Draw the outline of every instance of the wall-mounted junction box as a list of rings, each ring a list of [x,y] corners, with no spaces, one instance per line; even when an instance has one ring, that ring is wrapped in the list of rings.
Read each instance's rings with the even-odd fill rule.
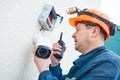
[[[48,30],[46,31],[50,31],[54,28],[57,18],[58,18],[55,11],[54,6],[47,4],[45,4],[39,16],[38,20],[40,23],[43,29]]]

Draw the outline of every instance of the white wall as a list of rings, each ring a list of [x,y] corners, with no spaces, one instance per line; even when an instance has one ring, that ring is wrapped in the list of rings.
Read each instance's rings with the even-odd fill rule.
[[[37,78],[39,74],[33,61],[32,48],[32,41],[34,32],[36,32],[39,28],[40,30],[40,26],[38,22],[38,17],[41,10],[44,4],[47,3],[51,4],[55,6],[56,12],[64,16],[64,20],[62,24],[58,26],[51,32],[44,32],[43,35],[50,39],[51,43],[51,44],[59,39],[60,32],[63,31],[64,35],[63,40],[65,41],[67,48],[63,59],[61,62],[62,64],[60,65],[64,68],[63,73],[68,72],[73,60],[76,59],[79,54],[79,53],[74,50],[74,45],[73,40],[71,37],[71,36],[74,31],[74,30],[68,23],[68,17],[71,17],[67,15],[66,16],[65,10],[70,7],[78,5],[77,6],[82,9],[84,8],[88,8],[99,9],[101,2],[100,0],[92,0],[92,2],[91,2],[87,0],[45,0],[0,0],[0,79],[3,80],[37,80]]]
[[[100,6],[100,10],[104,11],[108,16],[109,14],[109,16],[113,22],[120,25],[120,15],[119,17],[120,13],[120,10],[118,6],[120,5],[120,0],[102,0],[102,4]]]

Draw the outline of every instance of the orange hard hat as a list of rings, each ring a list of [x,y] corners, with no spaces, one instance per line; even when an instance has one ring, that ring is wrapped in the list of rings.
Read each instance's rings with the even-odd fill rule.
[[[76,26],[79,20],[80,21],[86,21],[94,23],[98,25],[103,29],[106,34],[105,35],[107,41],[110,37],[110,25],[105,23],[105,22],[101,20],[94,16],[86,14],[82,13],[84,14],[78,14],[78,16],[73,18],[69,18],[69,22],[73,27],[77,27]],[[88,9],[86,9],[83,11],[93,13],[94,14],[105,19],[109,21],[111,21],[109,17],[104,13],[100,11],[96,10]]]

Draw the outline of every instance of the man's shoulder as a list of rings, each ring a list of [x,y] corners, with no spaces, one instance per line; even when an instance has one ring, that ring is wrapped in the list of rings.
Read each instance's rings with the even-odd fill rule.
[[[100,54],[93,59],[94,62],[99,63],[97,62],[101,62],[104,63],[102,62],[106,63],[104,62],[108,63],[118,66],[120,66],[120,56],[113,52],[109,50],[105,52],[101,54]]]

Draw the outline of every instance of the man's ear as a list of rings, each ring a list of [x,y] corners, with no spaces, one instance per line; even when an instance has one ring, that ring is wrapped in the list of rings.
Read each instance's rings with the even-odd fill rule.
[[[92,29],[92,37],[96,37],[99,33],[100,35],[100,27],[96,26],[95,25]]]

